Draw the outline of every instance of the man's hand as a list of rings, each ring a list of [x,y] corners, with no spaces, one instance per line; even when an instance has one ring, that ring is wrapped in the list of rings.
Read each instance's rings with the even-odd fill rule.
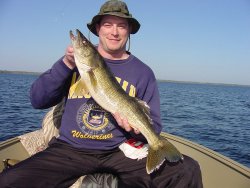
[[[67,67],[69,67],[71,70],[74,69],[75,65],[76,67],[75,63],[73,49],[73,48],[71,45],[67,47],[66,50],[65,55],[63,59],[63,61]]]
[[[112,115],[114,116],[114,117],[120,127],[124,129],[128,132],[132,131],[133,129],[134,131],[135,134],[140,134],[140,131],[138,129],[134,129],[132,127],[128,122],[126,118],[122,118],[119,114],[120,113],[116,113]]]

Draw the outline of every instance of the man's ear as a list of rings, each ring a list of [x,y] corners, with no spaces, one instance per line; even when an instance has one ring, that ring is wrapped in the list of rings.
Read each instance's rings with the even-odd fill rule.
[[[96,24],[95,27],[96,32],[99,37],[100,24]]]

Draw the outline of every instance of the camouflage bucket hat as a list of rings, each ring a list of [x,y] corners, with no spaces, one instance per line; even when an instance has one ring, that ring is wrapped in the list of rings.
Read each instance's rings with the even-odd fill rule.
[[[107,15],[111,15],[119,17],[128,19],[128,21],[131,27],[132,27],[131,34],[135,34],[139,29],[140,28],[140,24],[136,19],[132,17],[132,14],[130,14],[127,6],[126,3],[123,2],[118,0],[109,0],[102,5],[98,14],[92,18],[92,19],[91,23],[88,23],[87,26],[90,31],[97,36],[98,36],[97,32],[96,31],[95,25],[100,22],[102,16]]]

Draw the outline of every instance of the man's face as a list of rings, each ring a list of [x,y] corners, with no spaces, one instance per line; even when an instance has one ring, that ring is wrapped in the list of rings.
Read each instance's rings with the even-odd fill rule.
[[[104,51],[111,54],[124,52],[126,49],[126,44],[128,37],[130,33],[129,26],[127,19],[114,16],[112,16],[106,15],[108,16],[103,16],[103,17],[100,23],[96,25],[96,29],[99,36],[99,40],[100,44]]]

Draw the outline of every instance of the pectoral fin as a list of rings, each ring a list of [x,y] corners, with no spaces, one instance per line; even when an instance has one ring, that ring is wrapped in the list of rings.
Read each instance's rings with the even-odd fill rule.
[[[74,87],[73,97],[74,96],[82,96],[88,94],[89,92],[86,86],[86,85],[82,79],[80,79],[74,84],[73,88]]]
[[[146,102],[141,100],[137,98],[136,99],[142,108],[144,112],[147,116],[149,120],[149,121],[151,124],[152,125],[153,124],[152,120],[150,116],[150,108]]]

